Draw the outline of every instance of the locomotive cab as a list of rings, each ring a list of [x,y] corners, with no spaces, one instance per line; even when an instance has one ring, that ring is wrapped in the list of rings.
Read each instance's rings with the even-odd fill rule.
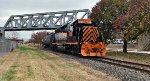
[[[104,40],[102,35],[98,28],[99,27],[96,27],[94,22],[93,22],[89,19],[79,19],[73,24],[74,26],[74,32],[73,30],[74,35],[76,35],[77,40],[78,38],[77,42],[78,41],[80,45],[79,45],[81,49],[80,48],[80,53],[84,56],[97,56],[102,57],[106,55],[106,48],[103,41]]]

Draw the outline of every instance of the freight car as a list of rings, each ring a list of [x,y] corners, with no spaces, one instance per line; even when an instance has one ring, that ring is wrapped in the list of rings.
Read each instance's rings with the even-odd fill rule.
[[[77,19],[76,21],[70,24],[64,25],[64,26],[60,28],[55,30],[55,33],[49,34],[51,35],[46,36],[43,42],[43,45],[46,47],[48,47],[53,50],[59,50],[68,51],[72,53],[84,55],[82,56],[95,56],[102,57],[106,55],[106,49],[105,45],[103,41],[104,41],[104,39],[100,31],[99,32],[99,28],[95,26],[94,22],[93,22],[89,19]]]

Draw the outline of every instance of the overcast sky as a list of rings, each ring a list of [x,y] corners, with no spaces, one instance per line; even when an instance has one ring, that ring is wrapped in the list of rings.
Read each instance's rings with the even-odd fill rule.
[[[26,14],[35,13],[51,12],[56,11],[54,12],[60,11],[73,10],[84,9],[88,9],[92,10],[90,9],[100,0],[0,0],[0,27],[3,27],[8,18],[12,15]],[[22,33],[20,34],[25,36],[23,36],[24,38],[28,38],[31,36],[27,36],[32,32],[25,32],[24,34]],[[21,37],[22,39],[22,36],[20,36]]]

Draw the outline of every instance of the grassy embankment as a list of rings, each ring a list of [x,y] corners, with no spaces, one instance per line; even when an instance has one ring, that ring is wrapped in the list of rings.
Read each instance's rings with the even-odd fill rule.
[[[94,70],[90,68],[86,67],[75,61],[70,61],[70,62],[51,53],[46,52],[32,47],[26,46],[20,46],[12,52],[2,57],[0,57],[0,81],[116,81],[116,79],[104,73],[97,71]]]
[[[146,54],[130,53],[116,52],[108,52],[106,57],[113,58],[115,59],[128,61],[133,62],[145,64],[150,65],[150,55]]]

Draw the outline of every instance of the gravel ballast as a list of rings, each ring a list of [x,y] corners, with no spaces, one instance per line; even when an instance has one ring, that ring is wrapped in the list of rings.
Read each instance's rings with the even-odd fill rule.
[[[54,54],[56,54],[60,56],[61,57],[65,58],[65,59],[70,61],[73,60],[77,61],[88,67],[92,68],[99,71],[102,71],[110,75],[115,77],[116,78],[120,79],[122,81],[150,81],[150,75],[146,73],[143,73],[139,71],[137,71],[130,69],[122,67],[116,66],[117,65],[112,65],[105,63],[95,61],[87,59],[87,58],[80,56],[71,55],[62,53],[58,53],[54,52]]]

